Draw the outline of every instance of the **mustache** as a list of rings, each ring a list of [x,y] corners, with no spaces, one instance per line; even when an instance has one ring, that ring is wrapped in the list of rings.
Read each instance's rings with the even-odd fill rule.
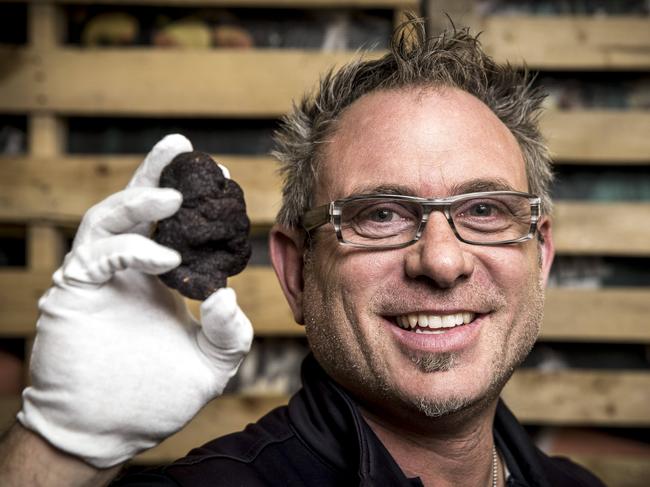
[[[369,304],[370,308],[375,314],[394,315],[410,311],[427,309],[446,310],[468,310],[485,313],[503,308],[507,303],[505,295],[494,286],[485,285],[475,281],[466,281],[449,288],[442,288],[430,282],[415,280],[387,282],[380,286],[370,299]]]

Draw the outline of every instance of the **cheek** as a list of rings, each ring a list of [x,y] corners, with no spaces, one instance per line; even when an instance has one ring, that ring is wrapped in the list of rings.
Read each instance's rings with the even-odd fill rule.
[[[345,298],[352,294],[358,297],[365,294],[370,294],[375,287],[389,276],[394,277],[397,272],[402,272],[403,264],[388,252],[371,251],[343,246],[335,242],[323,242],[314,255],[318,254],[314,268],[319,280],[326,284],[328,292],[338,292]]]
[[[521,294],[526,292],[529,288],[529,283],[533,281],[536,282],[539,278],[540,270],[538,257],[533,248],[524,248],[513,245],[500,248],[488,248],[488,252],[481,256],[480,260],[491,281],[502,289],[504,293],[510,296]]]

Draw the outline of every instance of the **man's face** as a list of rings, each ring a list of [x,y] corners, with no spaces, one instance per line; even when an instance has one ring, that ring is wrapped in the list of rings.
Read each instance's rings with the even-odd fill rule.
[[[542,247],[536,240],[514,245],[490,247],[466,244],[457,240],[442,212],[433,212],[420,241],[403,249],[379,250],[358,249],[339,245],[330,224],[315,231],[313,248],[306,254],[301,304],[308,340],[318,361],[332,377],[371,407],[410,414],[415,410],[434,417],[494,398],[519,362],[525,357],[537,336],[542,316],[544,283],[552,255],[552,243]],[[454,89],[420,90],[376,92],[360,99],[345,111],[324,148],[315,197],[315,206],[352,195],[394,188],[405,194],[437,199],[480,189],[509,189],[528,192],[523,156],[513,135],[481,101],[463,91]],[[458,314],[466,320],[470,322],[436,334],[420,334],[397,327],[397,321],[423,315],[428,319],[450,320]]]

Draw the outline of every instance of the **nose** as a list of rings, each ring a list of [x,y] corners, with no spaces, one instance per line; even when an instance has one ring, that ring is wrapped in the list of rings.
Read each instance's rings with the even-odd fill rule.
[[[439,211],[433,211],[430,216],[419,241],[407,248],[405,267],[407,276],[414,279],[419,278],[427,278],[433,281],[439,288],[450,288],[471,275],[474,269],[474,257],[462,247],[465,246],[456,237],[444,214]]]

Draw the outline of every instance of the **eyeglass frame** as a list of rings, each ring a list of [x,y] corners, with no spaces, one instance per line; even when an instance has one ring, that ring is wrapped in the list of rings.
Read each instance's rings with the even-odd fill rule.
[[[536,195],[524,192],[499,190],[493,191],[466,193],[444,198],[425,198],[405,195],[376,193],[356,195],[331,202],[306,211],[301,220],[303,228],[308,235],[314,230],[328,223],[333,225],[339,244],[357,248],[390,249],[404,248],[413,244],[420,240],[430,216],[433,211],[441,211],[445,216],[458,241],[472,245],[489,246],[507,245],[524,242],[533,238],[537,232],[539,220],[541,216],[541,198]],[[412,240],[404,243],[383,245],[378,246],[349,242],[344,239],[341,229],[341,219],[342,207],[345,203],[362,199],[385,199],[385,198],[422,204],[422,216],[418,227]],[[456,202],[476,198],[493,196],[508,195],[526,197],[529,201],[531,212],[531,220],[529,229],[527,234],[516,239],[494,242],[478,242],[465,239],[460,235],[453,221],[450,211],[451,206]]]

